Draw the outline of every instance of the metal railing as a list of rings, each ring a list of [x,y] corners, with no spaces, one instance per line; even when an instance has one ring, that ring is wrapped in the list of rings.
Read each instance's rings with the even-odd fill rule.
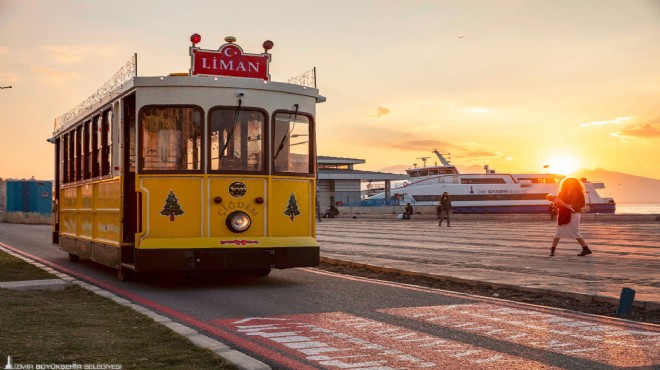
[[[300,75],[292,77],[286,82],[298,85],[303,86],[317,88],[316,79],[316,66],[310,70],[305,72]]]
[[[78,115],[100,102],[113,91],[118,88],[127,81],[137,76],[137,54],[134,53],[130,60],[116,72],[114,76],[107,81],[93,94],[68,112],[56,118],[54,124],[54,131],[57,131],[71,123]]]

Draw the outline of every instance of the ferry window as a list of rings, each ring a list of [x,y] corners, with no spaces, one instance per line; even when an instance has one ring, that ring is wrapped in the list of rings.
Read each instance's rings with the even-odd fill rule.
[[[100,174],[100,158],[99,154],[100,146],[100,142],[99,138],[100,130],[99,126],[100,116],[95,116],[92,122],[90,135],[91,145],[91,150],[92,150],[90,159],[91,163],[91,173],[92,177],[98,177]]]
[[[302,173],[311,173],[313,170],[310,165],[310,159],[312,150],[310,138],[311,130],[309,117],[291,112],[286,113],[277,113],[274,118],[274,144],[273,148],[274,152],[274,171],[279,172]]]
[[[465,178],[461,179],[461,184],[502,184],[507,182],[502,178]]]
[[[212,110],[209,119],[210,159],[210,171],[248,171],[257,172],[265,170],[264,161],[264,129],[265,115],[260,111],[248,110],[233,108],[218,108]]]
[[[201,141],[202,113],[201,109],[193,107],[146,107],[140,113],[140,169],[150,171],[197,171],[201,169]]]

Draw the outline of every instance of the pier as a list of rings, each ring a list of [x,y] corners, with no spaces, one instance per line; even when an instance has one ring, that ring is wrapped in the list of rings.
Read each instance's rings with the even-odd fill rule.
[[[392,272],[416,276],[423,276],[475,285],[485,285],[495,288],[506,288],[571,297],[586,301],[594,300],[617,304],[623,287],[636,290],[634,306],[649,310],[660,310],[660,223],[655,215],[585,215],[581,228],[582,235],[594,253],[583,258],[576,255],[582,249],[574,239],[561,239],[554,258],[548,255],[556,224],[546,215],[453,215],[451,227],[438,227],[438,221],[429,213],[416,214],[411,220],[396,220],[394,212],[387,214],[348,212],[344,209],[339,218],[323,219],[317,226],[317,238],[321,245],[322,260],[329,263],[365,267],[375,271]]]

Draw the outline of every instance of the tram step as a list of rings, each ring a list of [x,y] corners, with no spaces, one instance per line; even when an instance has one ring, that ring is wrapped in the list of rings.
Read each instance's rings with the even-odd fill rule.
[[[121,263],[121,267],[124,268],[134,271],[136,271],[136,265],[133,263]]]

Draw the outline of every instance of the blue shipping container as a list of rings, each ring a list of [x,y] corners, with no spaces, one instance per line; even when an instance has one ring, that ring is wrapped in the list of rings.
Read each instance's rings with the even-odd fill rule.
[[[15,212],[38,213],[49,216],[52,212],[52,181],[24,180],[5,180],[6,190],[6,212]]]

